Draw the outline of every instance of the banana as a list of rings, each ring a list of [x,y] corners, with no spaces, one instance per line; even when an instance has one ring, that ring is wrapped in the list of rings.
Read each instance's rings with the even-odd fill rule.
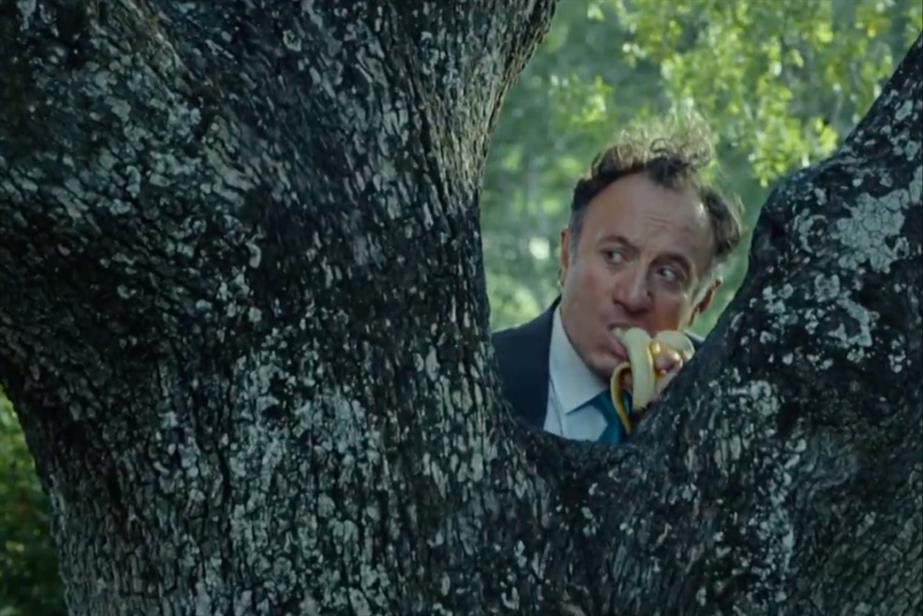
[[[631,420],[622,401],[623,379],[629,372],[632,377],[632,406],[636,414],[652,401],[658,376],[655,371],[653,357],[659,353],[664,346],[674,350],[680,354],[684,361],[689,361],[696,351],[690,339],[682,332],[671,330],[665,330],[657,333],[653,338],[643,329],[634,327],[627,330],[617,329],[613,331],[627,351],[629,361],[620,363],[613,372],[610,382],[610,393],[614,406],[627,434],[631,434],[633,428]]]

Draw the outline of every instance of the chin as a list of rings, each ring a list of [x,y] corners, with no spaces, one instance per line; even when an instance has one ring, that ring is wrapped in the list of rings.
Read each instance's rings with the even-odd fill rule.
[[[596,362],[589,367],[597,376],[606,381],[610,378],[612,373],[620,362],[616,359],[612,359],[608,358],[604,361]]]

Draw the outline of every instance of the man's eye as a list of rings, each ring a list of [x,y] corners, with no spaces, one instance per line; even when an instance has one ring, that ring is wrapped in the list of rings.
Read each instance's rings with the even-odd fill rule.
[[[612,264],[620,264],[624,261],[624,257],[619,251],[609,250],[605,252],[605,256],[607,261]]]
[[[661,277],[670,282],[679,282],[682,278],[681,274],[674,267],[665,266],[658,269],[658,273]]]

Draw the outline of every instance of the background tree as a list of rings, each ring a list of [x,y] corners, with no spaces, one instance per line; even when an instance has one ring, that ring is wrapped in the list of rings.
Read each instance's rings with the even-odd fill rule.
[[[9,402],[0,389],[0,616],[49,616],[63,613],[64,606],[57,574],[57,561],[48,528],[48,503],[36,477],[32,459],[27,450],[21,430]]]
[[[562,3],[548,35],[505,102],[486,167],[482,214],[485,262],[493,328],[523,323],[549,304],[556,294],[558,231],[565,224],[574,181],[621,126],[676,112],[698,112],[708,121],[718,139],[719,164],[713,178],[743,200],[747,223],[752,227],[772,181],[831,154],[880,93],[880,87],[923,26],[923,5],[916,0],[779,0],[771,2],[724,1],[668,2],[661,0],[600,0]],[[693,328],[702,335],[708,332],[740,283],[746,270],[746,245],[739,252],[715,301]]]
[[[837,157],[776,193],[757,233],[756,269],[731,312],[634,448],[588,450],[522,434],[499,411],[485,346],[487,335],[476,226],[471,221],[479,158],[500,95],[542,20],[483,23],[453,12],[388,12],[324,15],[241,9],[217,17],[187,5],[152,10],[42,3],[2,23],[11,43],[0,128],[0,283],[28,286],[30,293],[0,302],[0,373],[18,404],[54,507],[71,607],[77,612],[427,612],[442,609],[585,612],[715,609],[856,611],[870,604],[895,612],[920,608],[920,437],[905,428],[920,422],[919,352],[920,160],[920,43],[876,109]],[[859,571],[855,592],[843,593],[843,571]],[[893,372],[868,377],[887,358]],[[387,87],[396,64],[403,88]]]

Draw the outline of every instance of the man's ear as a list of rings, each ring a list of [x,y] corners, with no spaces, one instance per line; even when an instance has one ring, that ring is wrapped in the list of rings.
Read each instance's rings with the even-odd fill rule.
[[[704,291],[699,292],[700,297],[691,312],[687,326],[691,326],[697,317],[707,309],[713,298],[715,292],[723,281],[719,278],[708,284]]]
[[[563,287],[568,270],[570,259],[570,235],[568,227],[566,226],[562,228],[560,233],[559,262],[559,284]]]

